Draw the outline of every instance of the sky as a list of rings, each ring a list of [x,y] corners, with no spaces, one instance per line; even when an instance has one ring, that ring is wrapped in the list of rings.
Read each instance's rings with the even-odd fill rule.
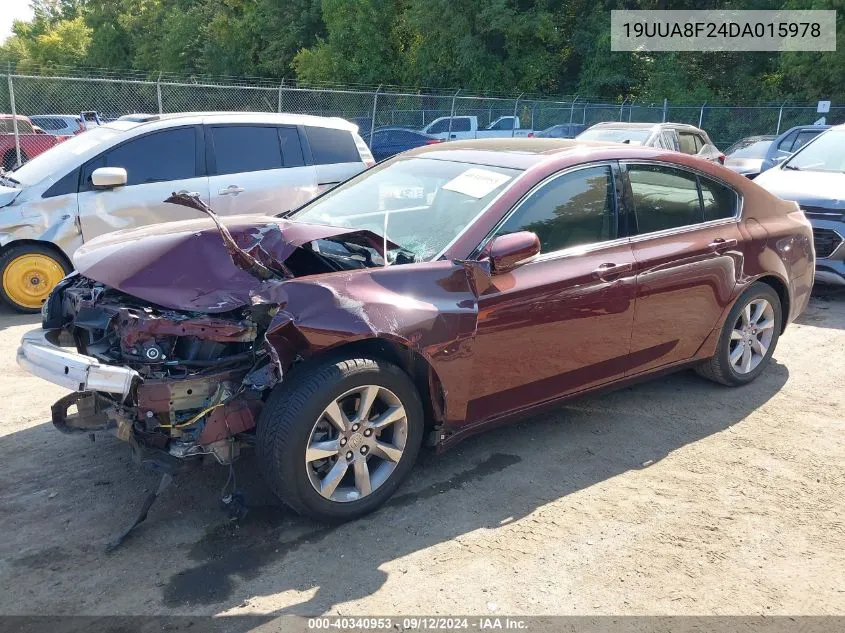
[[[29,5],[31,0],[0,0],[0,44],[4,43],[11,33],[13,21],[18,20],[29,20],[32,16],[32,12]]]

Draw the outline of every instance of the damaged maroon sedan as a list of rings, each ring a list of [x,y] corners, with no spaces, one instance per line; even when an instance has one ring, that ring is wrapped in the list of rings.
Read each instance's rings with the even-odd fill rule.
[[[686,155],[657,149],[552,139],[495,139],[421,148],[384,162],[284,217],[246,216],[219,219],[200,201],[182,193],[169,199],[210,216],[106,235],[82,247],[75,256],[77,271],[59,284],[43,308],[43,328],[25,335],[17,359],[26,370],[74,391],[52,407],[53,424],[66,433],[112,430],[146,459],[188,461],[210,456],[229,465],[245,447],[254,447],[269,485],[292,508],[320,519],[344,520],[369,512],[387,500],[408,473],[424,440],[441,449],[468,435],[577,394],[618,386],[665,370],[694,366],[706,377],[734,387],[750,382],[764,370],[783,330],[806,307],[815,272],[811,226],[796,205],[779,199],[729,170]]]

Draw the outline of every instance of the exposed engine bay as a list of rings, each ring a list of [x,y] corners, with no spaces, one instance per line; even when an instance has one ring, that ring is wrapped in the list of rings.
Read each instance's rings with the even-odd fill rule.
[[[64,432],[114,431],[118,437],[131,443],[144,460],[179,459],[212,455],[222,464],[231,464],[243,447],[252,444],[257,416],[268,392],[282,377],[282,366],[277,352],[264,335],[280,306],[257,295],[252,297],[252,304],[217,313],[178,310],[159,306],[79,274],[66,278],[56,289],[45,306],[43,328],[61,332],[64,344],[72,344],[78,352],[107,365],[128,367],[136,373],[131,386],[123,395],[95,390],[78,391],[58,401],[52,408],[53,423]],[[310,275],[384,266],[380,239],[373,234],[342,233],[296,245],[282,261],[260,249],[244,249],[203,203],[187,196],[174,196],[171,201],[199,208],[211,216],[235,265],[265,284]],[[393,264],[412,262],[414,256],[390,243]]]

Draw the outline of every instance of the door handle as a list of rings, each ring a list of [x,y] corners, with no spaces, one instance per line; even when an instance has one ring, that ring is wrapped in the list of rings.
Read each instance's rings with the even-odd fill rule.
[[[728,239],[720,238],[716,238],[708,245],[711,251],[717,252],[731,248],[736,246],[738,242],[737,240],[732,238]]]
[[[238,186],[233,184],[225,188],[219,190],[218,193],[220,195],[236,195],[240,193],[244,192],[244,188]]]
[[[199,192],[190,191],[183,189],[183,190],[178,190],[177,195],[185,195],[191,197],[197,198],[201,197]]]
[[[622,273],[633,271],[633,263],[627,263],[618,264],[614,263],[604,263],[594,270],[593,273],[594,277],[604,280],[608,280]]]

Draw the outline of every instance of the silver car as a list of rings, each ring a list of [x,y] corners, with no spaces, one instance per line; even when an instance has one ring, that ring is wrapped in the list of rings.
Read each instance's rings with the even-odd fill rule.
[[[104,233],[155,223],[201,217],[200,212],[163,202],[174,191],[195,192],[220,215],[255,213],[276,214],[297,207],[374,163],[371,153],[357,133],[357,126],[341,119],[301,115],[254,113],[188,113],[124,117],[69,139],[12,172],[0,175],[0,296],[18,311],[37,312],[53,287],[72,269],[71,256],[84,242]]]

